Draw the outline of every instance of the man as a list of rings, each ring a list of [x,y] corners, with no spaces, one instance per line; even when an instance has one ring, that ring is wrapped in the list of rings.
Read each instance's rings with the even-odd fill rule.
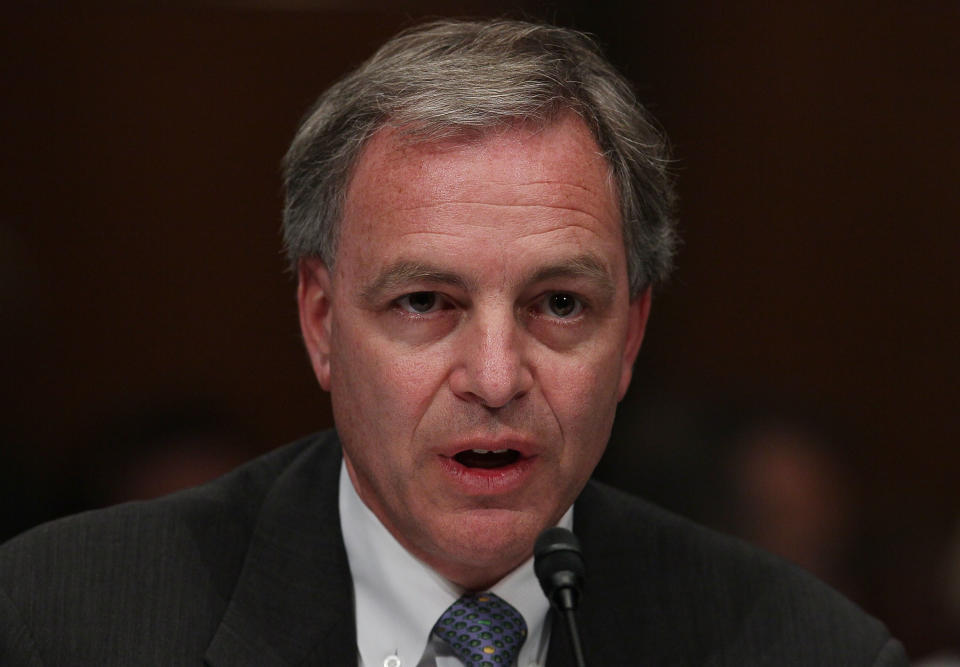
[[[0,556],[0,656],[4,664],[386,665],[569,664],[566,630],[552,618],[531,569],[535,537],[551,525],[571,526],[580,537],[590,572],[580,617],[587,656],[596,665],[905,665],[902,650],[878,623],[808,576],[739,543],[722,538],[588,480],[608,440],[617,403],[626,392],[649,312],[651,287],[666,275],[674,242],[666,151],[629,89],[587,38],[575,32],[517,22],[437,22],[402,34],[322,96],[299,130],[287,157],[286,243],[297,274],[301,328],[315,374],[332,398],[337,432],[314,436],[264,457],[205,487],[156,501],[122,506],[45,526],[7,545]]]

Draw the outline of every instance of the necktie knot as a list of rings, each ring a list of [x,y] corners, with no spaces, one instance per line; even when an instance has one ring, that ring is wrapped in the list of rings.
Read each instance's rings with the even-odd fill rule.
[[[527,634],[526,624],[519,612],[503,599],[492,593],[464,594],[443,613],[431,632],[450,646],[456,656],[468,667],[508,667],[514,663]]]

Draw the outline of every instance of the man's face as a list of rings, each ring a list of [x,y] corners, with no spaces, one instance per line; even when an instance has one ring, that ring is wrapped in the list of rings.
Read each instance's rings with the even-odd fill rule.
[[[645,324],[650,295],[631,300],[615,190],[597,145],[579,118],[566,117],[543,129],[514,128],[489,134],[480,139],[409,145],[391,130],[383,130],[368,143],[348,187],[335,270],[330,272],[318,261],[302,263],[299,294],[302,328],[320,385],[329,390],[348,471],[361,498],[407,549],[448,578],[471,589],[490,585],[529,557],[536,536],[559,519],[582,489],[606,446],[617,403],[626,390]]]

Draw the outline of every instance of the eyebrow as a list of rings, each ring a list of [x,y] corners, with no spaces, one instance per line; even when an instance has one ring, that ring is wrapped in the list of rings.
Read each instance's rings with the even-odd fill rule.
[[[369,283],[363,286],[360,293],[362,298],[369,302],[376,301],[380,294],[402,289],[408,284],[417,282],[448,285],[467,291],[475,287],[474,283],[457,274],[423,262],[401,260],[385,268]],[[612,278],[606,264],[593,254],[583,254],[567,260],[537,268],[522,281],[528,285],[562,278],[575,279],[586,279],[597,284],[606,299],[612,299],[616,289]]]
[[[584,254],[556,264],[545,266],[538,269],[527,279],[526,283],[535,283],[560,278],[584,278],[597,283],[603,290],[612,294],[615,290],[614,283],[605,263],[592,254]]]
[[[378,294],[395,290],[413,282],[419,282],[450,285],[467,291],[471,285],[460,275],[434,267],[426,263],[407,261],[398,261],[383,270],[369,283],[362,288],[361,295],[364,300],[371,301],[376,299]]]

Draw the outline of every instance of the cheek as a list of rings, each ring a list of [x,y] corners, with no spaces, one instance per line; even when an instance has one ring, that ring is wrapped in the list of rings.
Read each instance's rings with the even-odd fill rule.
[[[445,361],[441,352],[435,350],[428,354],[414,352],[377,334],[375,328],[362,322],[352,327],[341,325],[335,332],[334,354],[331,360],[332,395],[349,413],[357,413],[365,423],[358,425],[365,430],[389,431],[392,438],[410,436],[420,418],[429,407],[444,379]],[[346,405],[347,400],[355,403],[355,408]]]
[[[568,441],[572,440],[577,453],[584,453],[595,448],[602,450],[606,443],[615,413],[617,398],[617,383],[611,379],[619,375],[619,363],[607,355],[579,358],[562,363],[554,360],[545,366],[549,370],[542,383],[544,394],[559,422]]]

